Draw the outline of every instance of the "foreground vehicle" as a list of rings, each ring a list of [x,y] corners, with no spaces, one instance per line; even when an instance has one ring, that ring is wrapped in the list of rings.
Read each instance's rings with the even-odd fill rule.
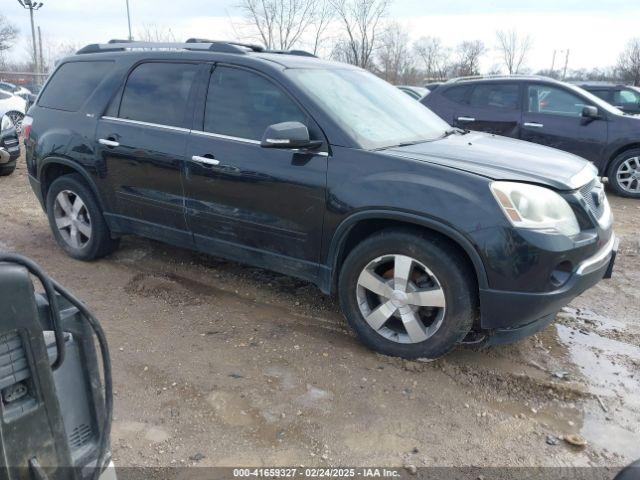
[[[576,86],[543,77],[527,76],[491,76],[454,79],[441,86],[420,101],[446,121],[462,128],[487,132],[520,139],[556,148],[576,154],[593,162],[597,167],[600,175],[607,177],[612,188],[618,195],[640,198],[640,118],[627,115],[599,98]]]
[[[310,280],[326,293],[337,292],[343,313],[364,343],[379,352],[411,358],[441,356],[463,341],[506,342],[546,327],[571,299],[610,274],[617,246],[607,200],[593,166],[576,156],[523,142],[454,129],[395,87],[355,67],[294,54],[264,52],[259,48],[228,43],[196,41],[184,44],[114,43],[88,46],[60,63],[24,121],[29,181],[47,214],[56,241],[72,257],[89,261],[116,250],[120,235],[137,234]]]
[[[111,370],[107,341],[99,322],[84,305],[64,288],[45,274],[38,265],[25,257],[0,252],[0,303],[4,308],[0,320],[0,383],[2,390],[0,416],[0,469],[3,479],[66,480],[116,480],[115,470],[111,461],[109,442],[113,405]],[[44,289],[44,293],[36,293],[31,276],[36,277]],[[96,343],[100,345],[101,363],[96,350]]]
[[[15,127],[10,117],[6,115],[1,117],[0,122],[0,176],[6,176],[11,174],[15,170],[17,160],[20,154],[19,138]]]

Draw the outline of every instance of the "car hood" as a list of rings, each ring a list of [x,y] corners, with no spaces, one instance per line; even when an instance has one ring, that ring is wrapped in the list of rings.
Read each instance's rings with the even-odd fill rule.
[[[496,180],[518,181],[545,185],[560,190],[571,190],[586,185],[596,174],[596,170],[589,162],[577,156],[559,150],[505,137],[475,132],[470,132],[463,135],[453,134],[443,139],[409,146],[395,147],[383,151],[387,154],[445,166],[487,177]]]

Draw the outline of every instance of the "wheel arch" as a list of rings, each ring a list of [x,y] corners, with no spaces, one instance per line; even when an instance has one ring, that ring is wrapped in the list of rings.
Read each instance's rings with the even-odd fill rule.
[[[356,213],[341,222],[334,233],[329,248],[327,259],[327,263],[330,267],[330,272],[323,289],[330,293],[335,291],[341,266],[345,258],[356,242],[382,229],[396,227],[410,227],[432,232],[449,240],[462,251],[467,258],[475,273],[478,286],[480,289],[488,287],[487,274],[480,256],[471,242],[461,233],[455,229],[437,220],[405,212],[382,210],[369,210]]]
[[[98,192],[97,186],[94,181],[86,170],[72,160],[62,157],[48,157],[41,162],[38,175],[43,201],[43,207],[46,212],[46,197],[50,186],[55,180],[61,176],[76,173],[82,177],[94,195],[102,210],[105,211],[105,206]]]

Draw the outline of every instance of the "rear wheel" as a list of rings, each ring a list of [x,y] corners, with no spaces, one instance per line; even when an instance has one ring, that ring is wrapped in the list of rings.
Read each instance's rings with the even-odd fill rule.
[[[61,176],[53,182],[47,194],[46,205],[50,225],[57,243],[72,257],[82,260],[92,260],[112,253],[119,246],[119,240],[111,238],[109,230],[99,205],[93,194],[87,186],[81,176],[77,174]]]
[[[608,176],[609,183],[612,188],[618,195],[627,197],[640,198],[640,149],[634,149],[624,152],[616,157],[609,167]]]
[[[364,343],[372,349],[384,354],[406,358],[437,358],[449,352],[463,339],[470,330],[477,312],[477,296],[474,277],[462,255],[443,240],[424,237],[409,231],[393,230],[382,232],[364,241],[349,254],[342,267],[339,283],[340,306],[349,323]]]

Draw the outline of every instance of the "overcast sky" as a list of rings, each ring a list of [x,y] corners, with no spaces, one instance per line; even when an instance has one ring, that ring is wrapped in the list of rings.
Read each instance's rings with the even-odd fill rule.
[[[534,40],[534,48],[527,63],[533,71],[550,67],[554,49],[570,51],[569,68],[605,67],[615,64],[617,56],[629,39],[640,34],[640,0],[539,0],[533,1],[511,0],[395,0],[390,9],[388,18],[401,23],[414,39],[424,35],[441,37],[445,44],[453,46],[463,40],[481,39],[491,50],[495,47],[495,30],[500,29],[516,29],[524,34],[530,34]],[[147,24],[170,27],[179,40],[193,36],[219,39],[237,37],[239,22],[237,0],[130,0],[133,36]],[[127,26],[125,0],[95,0],[91,2],[72,0],[44,0],[44,7],[36,13],[36,23],[41,27],[44,39],[52,44],[69,43],[80,45],[127,37]],[[13,58],[24,56],[27,49],[26,39],[30,32],[28,13],[14,0],[0,0],[0,11],[21,29],[22,40],[8,55]],[[496,52],[490,50],[483,61],[483,67],[487,69],[500,62]],[[556,66],[561,62],[559,55]]]

